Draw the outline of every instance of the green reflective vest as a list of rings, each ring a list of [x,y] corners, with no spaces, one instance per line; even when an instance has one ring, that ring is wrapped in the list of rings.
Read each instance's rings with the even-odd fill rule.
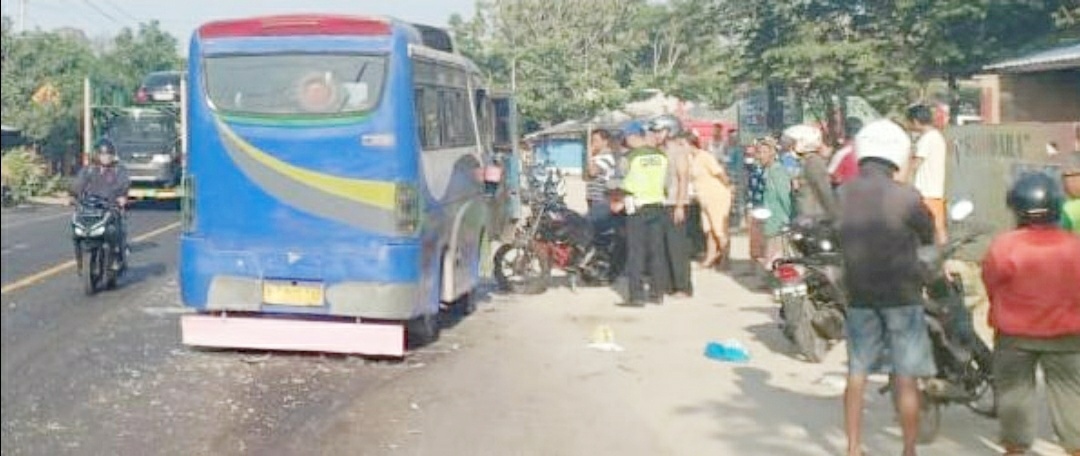
[[[666,184],[668,172],[668,157],[658,149],[650,147],[639,147],[630,151],[627,158],[628,170],[623,182],[623,189],[633,195],[635,205],[640,206],[664,203],[666,196]]]

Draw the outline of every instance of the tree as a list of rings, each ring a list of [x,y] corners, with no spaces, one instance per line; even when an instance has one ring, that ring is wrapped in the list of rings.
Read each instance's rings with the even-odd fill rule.
[[[158,21],[154,20],[147,23],[140,24],[137,31],[127,28],[122,29],[113,40],[109,49],[102,57],[104,82],[118,86],[128,93],[132,93],[146,74],[155,71],[180,70],[182,60],[177,52],[178,41],[175,37],[161,29]]]
[[[78,119],[80,114],[79,107],[82,97],[82,78],[94,70],[95,60],[87,43],[50,32],[28,32],[15,37],[5,37],[2,67],[3,77],[3,121],[20,127],[26,136],[41,147],[42,151],[51,157],[58,158],[66,152],[77,150],[79,137]]]
[[[715,0],[674,0],[668,3],[644,5],[634,27],[646,31],[646,43],[635,50],[639,54],[634,75],[634,87],[640,89],[655,88],[678,97],[718,105],[729,103],[732,97],[734,57],[736,49],[732,40],[725,32],[725,22],[718,20],[723,14],[722,4]]]
[[[891,24],[895,15],[888,2],[849,0],[790,0],[779,2],[725,2],[725,13],[740,45],[740,79],[777,84],[792,91],[798,99],[808,102],[829,121],[829,130],[839,135],[839,122],[847,96],[861,95],[883,112],[904,104],[914,86],[914,79],[909,65],[895,58],[903,48]]]
[[[978,72],[986,65],[998,59],[1027,51],[1029,47],[1042,45],[1055,34],[1055,12],[1061,11],[1070,0],[1006,0],[975,2],[967,0],[906,0],[897,2],[898,16],[919,75],[923,78],[936,77],[947,78],[964,77]]]
[[[515,86],[522,115],[529,119],[557,121],[578,117],[618,104],[629,95],[618,78],[625,68],[632,64],[634,55],[626,51],[627,43],[638,42],[642,34],[634,32],[631,22],[635,13],[644,3],[639,0],[600,0],[590,3],[571,0],[499,0],[478,2],[476,15],[467,22],[458,17],[452,20],[451,29],[463,52],[484,68],[493,82],[506,86]]]
[[[10,18],[4,16],[2,26],[2,61],[0,67],[3,78],[3,90],[0,94],[3,122],[19,127],[30,141],[52,159],[72,158],[81,148],[80,125],[84,78],[90,77],[97,87],[107,90],[111,88],[128,96],[132,94],[142,76],[151,71],[179,68],[180,59],[176,52],[177,40],[161,30],[156,22],[141,25],[137,33],[126,29],[115,38],[106,55],[96,54],[92,45],[79,30],[64,29],[49,32],[39,31],[12,34]]]
[[[993,61],[1046,43],[1055,37],[1055,19],[1066,27],[1074,23],[1075,0],[896,0],[885,2],[870,0],[785,0],[773,2],[725,2],[729,23],[737,32],[741,50],[741,62],[749,71],[742,76],[777,81],[795,89],[805,96],[825,100],[847,93],[858,93],[886,112],[910,101],[913,90],[937,77],[950,81],[954,104],[958,100],[957,79],[971,75]]]
[[[730,94],[728,63],[732,54],[719,32],[716,0],[677,0],[665,5],[652,5],[643,0],[601,0],[593,2],[570,0],[495,0],[478,2],[476,15],[469,21],[457,16],[451,18],[450,25],[459,48],[485,70],[493,81],[504,86],[515,86],[522,113],[527,120],[556,122],[586,116],[621,105],[642,89],[659,89],[688,99],[718,101]]]

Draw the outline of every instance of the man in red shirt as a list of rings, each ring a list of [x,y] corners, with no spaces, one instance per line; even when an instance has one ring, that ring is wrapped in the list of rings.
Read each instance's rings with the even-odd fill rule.
[[[845,143],[831,158],[828,168],[833,186],[837,187],[858,176],[859,172],[858,156],[855,150],[855,144],[854,139],[856,134],[861,130],[863,125],[861,119],[854,117],[850,117],[845,122]]]
[[[1062,197],[1060,185],[1044,173],[1023,174],[1008,192],[1007,203],[1016,215],[1018,228],[994,238],[983,262],[983,279],[991,305],[989,319],[995,333],[993,370],[1002,442],[1008,455],[1022,455],[1031,447],[1035,434],[1035,413],[1036,369],[1043,368],[1053,427],[1062,445],[1071,456],[1080,456],[1080,284],[1080,238],[1058,227]]]

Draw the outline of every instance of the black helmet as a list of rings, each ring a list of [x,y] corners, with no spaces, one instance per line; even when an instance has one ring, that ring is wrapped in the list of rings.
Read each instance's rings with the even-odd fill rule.
[[[101,139],[95,144],[94,148],[94,152],[99,155],[103,154],[116,155],[116,150],[115,146],[110,140],[106,139]]]
[[[1058,222],[1063,201],[1060,185],[1044,172],[1026,172],[1019,177],[1010,189],[1007,195],[1007,203],[1009,207],[1015,214],[1020,225],[1039,224],[1053,224]]]

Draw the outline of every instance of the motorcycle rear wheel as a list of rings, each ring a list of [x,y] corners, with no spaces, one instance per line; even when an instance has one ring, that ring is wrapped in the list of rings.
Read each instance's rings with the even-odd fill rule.
[[[821,363],[827,354],[828,346],[828,341],[819,335],[813,326],[812,305],[807,297],[784,296],[781,300],[782,311],[785,319],[784,326],[784,335],[795,345],[797,350],[811,363]]]
[[[545,292],[549,286],[551,273],[551,265],[549,259],[520,244],[504,244],[497,249],[493,257],[494,267],[494,276],[497,284],[502,290],[515,293],[530,294],[539,294]]]

